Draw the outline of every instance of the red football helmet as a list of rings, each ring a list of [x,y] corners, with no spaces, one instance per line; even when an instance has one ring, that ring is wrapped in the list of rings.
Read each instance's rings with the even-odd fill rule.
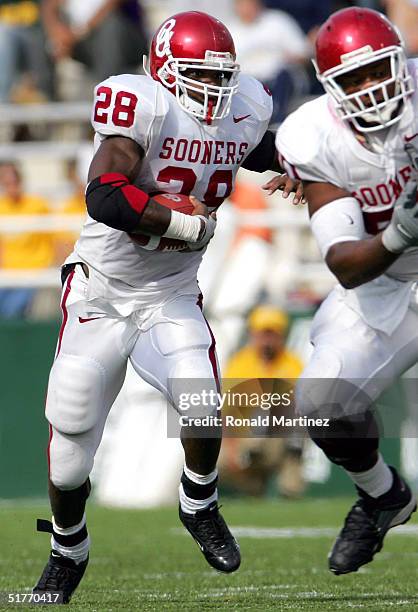
[[[403,42],[395,26],[382,14],[371,9],[355,8],[347,8],[332,14],[319,30],[316,41],[316,61],[314,60],[317,76],[326,91],[337,102],[337,109],[342,119],[350,121],[356,129],[362,132],[372,132],[394,124],[399,121],[404,110],[406,99],[414,92],[412,78],[408,72]],[[346,93],[338,81],[341,76],[362,67],[387,58],[390,66],[390,73],[386,79],[353,93]]]
[[[150,73],[153,78],[175,93],[178,103],[186,112],[209,122],[226,117],[229,112],[232,98],[238,88],[239,65],[235,62],[236,56],[234,42],[227,28],[215,18],[203,12],[190,11],[173,15],[160,26],[152,39],[150,49]],[[211,70],[223,73],[221,86],[204,83],[196,79],[189,78],[184,74],[188,69]],[[198,92],[203,98],[202,102],[196,100],[196,96],[190,96],[190,92]]]

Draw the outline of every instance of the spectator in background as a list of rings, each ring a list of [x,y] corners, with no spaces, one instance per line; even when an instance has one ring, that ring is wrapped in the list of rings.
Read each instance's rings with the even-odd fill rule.
[[[234,0],[201,0],[197,3],[190,0],[170,0],[167,7],[167,17],[179,12],[193,10],[205,12],[215,17],[224,23],[229,23],[234,14],[233,6]]]
[[[67,176],[72,188],[72,193],[62,204],[59,212],[66,214],[86,214],[85,192],[87,181],[81,177],[79,169],[78,159],[72,159],[67,162]],[[77,231],[77,238],[79,234]]]
[[[5,270],[34,269],[46,268],[52,265],[54,261],[54,250],[52,234],[28,232],[29,233],[11,234],[1,233],[0,238],[0,267]],[[0,166],[0,187],[3,192],[0,196],[0,216],[33,215],[41,215],[50,213],[48,202],[43,198],[25,193],[21,174],[17,166],[12,162],[3,162]],[[35,290],[31,288],[14,288],[12,289],[0,289],[0,316],[8,318],[21,316],[25,315],[33,299]]]
[[[388,18],[398,27],[404,39],[408,55],[412,57],[418,56],[418,0],[383,0]]]
[[[47,49],[54,63],[66,58],[72,58],[86,66],[95,82],[99,82],[112,75],[123,73],[136,72],[141,64],[142,55],[147,52],[147,41],[141,8],[138,0],[41,0],[43,21],[47,39]]]
[[[243,71],[257,78],[270,88],[273,96],[274,104],[272,123],[281,123],[288,113],[289,105],[293,95],[303,93],[307,85],[306,73],[303,67],[310,55],[310,46],[303,32],[294,19],[282,11],[266,9],[262,0],[235,0],[235,7],[236,17],[228,26],[235,42],[237,57]]]
[[[302,473],[302,446],[300,441],[293,438],[265,437],[261,438],[251,437],[251,431],[243,431],[243,437],[224,437],[219,467],[223,483],[246,493],[257,495],[265,493],[271,477],[276,477],[280,493],[288,498],[299,497],[304,491],[304,483]],[[254,309],[248,320],[249,342],[231,358],[225,370],[224,377],[230,379],[247,379],[249,386],[244,382],[233,389],[252,393],[256,389],[262,389],[262,379],[283,379],[289,382],[299,377],[303,367],[300,359],[285,347],[286,338],[289,322],[286,314],[274,306],[262,305]],[[226,407],[226,413],[247,417],[253,415],[253,407],[233,407]]]
[[[44,41],[40,21],[39,0],[0,0],[0,103],[6,103],[11,100],[36,101],[43,97],[47,97],[49,92],[46,76],[48,69],[44,47]],[[16,90],[19,88],[24,90],[24,94]],[[24,73],[26,79],[22,81],[21,77]]]
[[[293,18],[308,37],[312,44],[314,43],[319,26],[326,20],[333,10],[332,0],[265,0],[265,7],[278,10],[285,12]]]
[[[86,214],[85,190],[87,181],[80,170],[80,162],[76,159],[68,161],[67,170],[67,176],[72,187],[72,194],[63,202],[59,208],[58,213],[67,215],[78,216]],[[59,232],[55,236],[56,243],[55,248],[55,253],[56,261],[60,262],[64,261],[74,248],[74,244],[78,237],[80,232],[78,231]]]

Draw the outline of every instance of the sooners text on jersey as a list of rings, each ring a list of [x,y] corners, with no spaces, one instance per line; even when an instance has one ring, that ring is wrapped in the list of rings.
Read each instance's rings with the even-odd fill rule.
[[[232,99],[231,111],[228,116],[209,125],[184,112],[172,94],[159,83],[148,76],[122,75],[107,79],[96,87],[92,118],[92,124],[95,130],[95,149],[106,136],[117,135],[127,137],[137,142],[146,153],[136,182],[137,186],[151,195],[160,192],[193,194],[212,210],[216,209],[231,192],[239,166],[260,141],[267,128],[272,110],[271,98],[260,83],[252,77],[240,75],[239,89]],[[114,305],[119,313],[126,314],[156,298],[196,285],[196,276],[203,252],[182,253],[148,251],[132,241],[126,233],[115,230],[88,217],[75,248],[75,252],[67,261],[83,260],[92,268],[93,280],[89,280],[89,294],[87,298],[92,304],[104,299]]]

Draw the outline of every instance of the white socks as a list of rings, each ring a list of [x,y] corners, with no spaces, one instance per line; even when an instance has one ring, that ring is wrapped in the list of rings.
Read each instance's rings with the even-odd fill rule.
[[[390,490],[393,482],[393,476],[391,471],[379,453],[378,461],[373,467],[366,471],[362,472],[351,472],[347,470],[347,473],[356,485],[372,497],[376,498],[384,494]]]
[[[67,528],[63,528],[56,525],[54,518],[52,516],[53,532],[51,539],[51,548],[64,556],[71,559],[77,563],[77,564],[87,559],[90,546],[90,540],[86,528],[86,518],[85,513],[80,523],[74,526]],[[61,540],[58,543],[57,539]]]
[[[218,497],[216,485],[218,473],[216,469],[207,475],[201,475],[191,471],[185,464],[179,488],[179,498],[182,511],[188,514],[193,514],[198,511],[206,509],[208,506],[217,501]]]

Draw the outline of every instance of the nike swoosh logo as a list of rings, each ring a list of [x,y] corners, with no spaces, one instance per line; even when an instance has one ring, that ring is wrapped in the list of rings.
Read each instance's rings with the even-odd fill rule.
[[[410,137],[406,136],[404,138],[405,142],[409,142],[418,136],[418,132],[416,133]]]
[[[234,115],[233,119],[234,123],[238,123],[251,116],[249,113],[248,115],[247,115],[240,117],[235,117]]]
[[[95,320],[99,319],[102,317],[88,318],[84,319],[84,318],[79,317],[79,321],[80,323],[84,323]]]
[[[346,213],[343,213],[344,215],[347,219],[349,223],[350,224],[354,224],[354,221],[350,215]]]

